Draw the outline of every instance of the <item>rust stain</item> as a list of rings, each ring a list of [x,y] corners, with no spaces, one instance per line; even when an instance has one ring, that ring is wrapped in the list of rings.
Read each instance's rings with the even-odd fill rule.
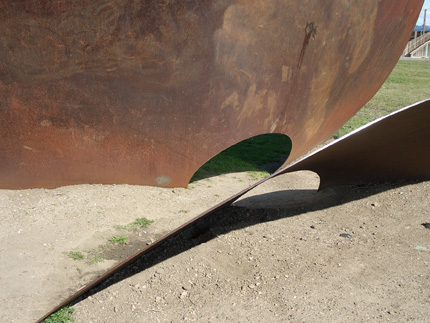
[[[307,23],[305,29],[305,35],[302,46],[300,54],[297,65],[298,69],[300,69],[302,64],[306,49],[308,45],[311,38],[314,40],[317,32],[317,25],[313,22],[309,23]]]

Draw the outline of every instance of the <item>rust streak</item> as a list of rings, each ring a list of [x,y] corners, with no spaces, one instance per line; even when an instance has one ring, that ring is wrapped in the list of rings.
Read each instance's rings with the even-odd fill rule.
[[[313,22],[307,24],[305,28],[305,36],[303,42],[302,48],[300,54],[297,66],[299,70],[301,67],[302,63],[305,53],[307,47],[311,38],[314,40],[317,32],[317,25]]]

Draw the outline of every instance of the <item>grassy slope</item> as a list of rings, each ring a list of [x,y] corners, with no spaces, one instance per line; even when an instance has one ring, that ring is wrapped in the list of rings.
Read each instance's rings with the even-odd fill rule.
[[[281,163],[288,156],[291,149],[291,141],[287,136],[280,134],[268,134],[251,138],[241,142],[225,150],[204,164],[194,175],[190,182],[208,177],[233,172],[240,172],[247,171],[256,172],[264,171],[262,167],[266,164],[273,162],[277,162]],[[268,176],[267,172],[261,176]]]
[[[425,99],[430,98],[430,60],[424,61],[400,60],[382,87],[370,101],[350,120],[334,135],[334,138],[339,138],[353,130],[358,128],[378,118],[388,114],[394,111],[414,103]]]

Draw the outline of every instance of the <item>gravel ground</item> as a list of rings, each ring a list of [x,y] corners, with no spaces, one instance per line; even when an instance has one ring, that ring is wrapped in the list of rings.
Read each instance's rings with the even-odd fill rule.
[[[430,231],[420,224],[430,221],[430,182],[404,182],[330,188],[317,192],[318,176],[310,172],[297,172],[272,179],[246,195],[232,206],[216,213],[206,220],[211,228],[198,235],[185,233],[169,241],[138,261],[135,265],[121,272],[91,294],[73,305],[75,322],[173,322],[184,321],[291,322],[400,321],[427,321],[430,313],[429,299]],[[146,187],[86,185],[49,190],[0,191],[2,223],[1,280],[0,318],[2,322],[32,322],[63,299],[114,264],[176,226],[251,183],[248,174],[242,173],[196,182],[187,190],[150,188]],[[119,232],[112,228],[114,224],[126,224],[143,215],[156,221],[147,228],[127,233],[130,239],[128,247],[117,247],[104,254],[105,261],[95,264],[86,264],[85,260],[73,260],[64,253],[70,250],[88,250],[105,243],[107,238]]]

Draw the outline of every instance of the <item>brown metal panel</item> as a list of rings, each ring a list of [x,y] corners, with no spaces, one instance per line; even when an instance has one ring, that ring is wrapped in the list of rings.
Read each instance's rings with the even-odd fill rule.
[[[312,170],[320,175],[320,188],[332,185],[366,183],[405,179],[414,179],[425,180],[430,179],[430,99],[398,111],[360,129],[309,156],[285,169],[282,173],[300,170]]]
[[[408,40],[422,5],[423,0],[358,0],[308,1],[286,0],[147,0],[143,1],[85,0],[0,0],[0,188],[52,187],[82,183],[122,183],[167,186],[186,186],[193,173],[206,161],[224,149],[244,139],[260,134],[274,132],[287,134],[292,140],[293,148],[288,163],[328,138],[373,96],[394,67]]]

